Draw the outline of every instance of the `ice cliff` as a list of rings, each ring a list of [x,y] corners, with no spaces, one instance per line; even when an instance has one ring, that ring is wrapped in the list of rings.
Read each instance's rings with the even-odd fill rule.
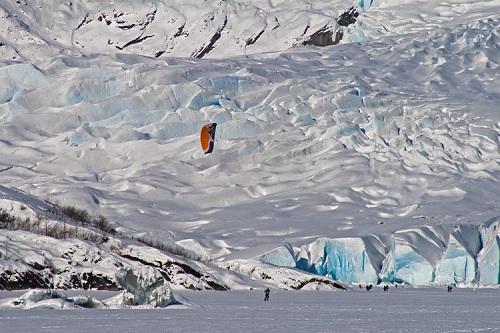
[[[456,225],[426,226],[400,231],[387,235],[374,235],[346,238],[320,238],[313,242],[299,247],[283,246],[261,256],[260,261],[279,266],[294,267],[341,281],[351,283],[375,284],[384,282],[414,285],[445,285],[449,284],[490,286],[498,284],[500,280],[499,271],[500,252],[499,247],[499,232],[500,218],[495,218],[479,225]]]

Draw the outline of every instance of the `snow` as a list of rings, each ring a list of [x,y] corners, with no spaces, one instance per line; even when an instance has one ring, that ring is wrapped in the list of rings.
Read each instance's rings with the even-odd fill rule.
[[[15,298],[13,298],[0,301],[0,309],[4,310],[7,309],[65,309],[90,308],[98,309],[107,307],[105,303],[89,296],[81,295],[69,297],[63,292],[56,290],[51,290],[33,289]]]
[[[224,1],[208,0],[201,8],[196,0],[171,0],[164,2],[139,3],[128,0],[117,3],[103,4],[99,2],[77,1],[55,3],[44,0],[37,0],[29,3],[3,4],[0,8],[0,35],[8,37],[5,43],[8,49],[0,51],[11,59],[28,58],[36,58],[41,53],[54,56],[66,49],[73,54],[85,54],[125,52],[163,58],[167,56],[186,57],[218,57],[230,55],[245,55],[269,51],[280,51],[299,44],[312,34],[326,25],[335,25],[335,19],[350,7],[357,4],[357,0],[343,1],[319,1],[312,3],[302,0],[290,4],[286,2],[250,1]]]
[[[0,241],[2,245],[0,249],[0,286],[4,289],[16,289],[29,287],[36,288],[57,288],[70,289],[75,288],[116,290],[121,289],[128,289],[128,282],[123,285],[124,279],[117,278],[117,274],[121,269],[136,270],[139,277],[144,275],[145,283],[160,273],[167,277],[172,285],[180,289],[227,289],[225,280],[229,279],[237,281],[248,289],[252,284],[236,274],[229,274],[219,268],[210,268],[201,263],[144,245],[139,245],[135,242],[126,238],[122,239],[111,237],[105,242],[95,242],[72,238],[60,239],[39,235],[24,231],[12,231],[3,229],[0,235]],[[225,276],[224,281],[214,276],[210,271],[217,275]],[[167,291],[163,290],[158,286],[163,295],[168,295]],[[79,231],[80,235],[86,231],[80,226]],[[66,231],[70,228],[71,224],[66,224]],[[142,274],[140,269],[145,269],[146,273]],[[52,229],[52,224],[48,224],[48,229]]]
[[[359,290],[351,292],[288,292],[271,290],[270,301],[263,303],[263,290],[228,292],[188,292],[181,295],[193,305],[181,309],[174,306],[156,310],[96,310],[90,309],[66,311],[54,311],[32,310],[28,311],[10,310],[0,310],[0,327],[8,327],[10,332],[86,332],[90,329],[103,332],[127,332],[168,330],[170,332],[274,332],[278,331],[295,332],[402,332],[469,332],[496,331],[500,325],[498,314],[500,307],[499,289],[462,289],[447,293],[445,289],[430,289],[390,288],[387,294],[377,287],[370,292]]]
[[[254,280],[259,281],[267,287],[274,287],[287,290],[333,290],[337,289],[346,290],[347,287],[335,280],[325,277],[319,276],[315,274],[309,274],[301,270],[285,267],[280,267],[272,265],[257,260],[242,259],[229,261],[225,263],[226,267],[232,271],[240,272]]]
[[[142,3],[127,0],[116,4],[74,0],[70,2],[36,1],[0,4],[0,72],[0,206],[27,218],[51,209],[41,198],[82,207],[109,217],[129,239],[147,234],[167,243],[180,245],[215,265],[187,261],[201,275],[194,278],[176,266],[173,284],[205,290],[212,282],[222,286],[249,287],[252,267],[283,287],[293,285],[285,274],[310,277],[293,269],[300,268],[351,283],[403,282],[418,285],[455,283],[464,286],[499,284],[499,246],[498,231],[500,156],[498,41],[500,2],[496,1],[445,0],[437,4],[420,1],[209,1],[201,8],[195,0]],[[62,272],[60,283],[67,286],[71,273],[95,272],[112,278],[123,253],[149,263],[168,263],[169,253],[128,243],[119,253],[81,241],[56,241],[36,236],[37,244],[30,244],[31,234],[1,232],[0,238],[28,258],[28,263],[44,263],[44,252]],[[337,27],[336,18],[353,4],[361,7],[358,22],[340,31],[344,34],[341,44],[330,47],[301,46],[304,40],[323,27]],[[218,122],[214,153],[205,156],[199,149],[199,129],[208,122]],[[96,259],[100,250],[107,254],[101,266],[83,261],[85,255]],[[73,263],[63,259],[64,251],[78,247]],[[224,272],[225,265],[243,270],[248,277]],[[25,272],[28,265],[21,260],[5,264]],[[204,55],[202,60],[188,57]]]

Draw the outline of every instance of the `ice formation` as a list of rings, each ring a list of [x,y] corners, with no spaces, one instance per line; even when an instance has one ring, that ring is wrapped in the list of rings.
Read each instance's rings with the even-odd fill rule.
[[[156,308],[157,307],[165,307],[169,305],[178,303],[175,299],[172,291],[167,281],[160,271],[151,267],[129,267],[118,271],[116,275],[118,282],[126,291],[106,303],[116,306],[139,306]]]
[[[278,266],[294,267],[349,283],[377,284],[383,282],[416,285],[447,285],[451,284],[465,286],[477,285],[490,286],[499,284],[499,263],[500,259],[499,250],[500,219],[496,218],[480,225],[467,225],[424,227],[399,231],[389,235],[372,235],[363,237],[331,239],[323,238],[299,248],[281,247],[259,257],[261,261]]]
[[[34,289],[28,291],[20,296],[19,297],[7,299],[0,302],[0,308],[23,309],[65,309],[88,308],[107,308],[106,304],[92,297],[84,295],[73,296],[69,297],[63,292],[58,290],[38,289]]]
[[[113,308],[152,308],[165,307],[174,304],[181,304],[174,297],[173,293],[168,283],[158,270],[150,267],[130,267],[117,272],[117,279],[121,285],[125,290],[117,295],[102,301],[87,295],[67,296],[67,294],[59,290],[49,289],[32,289],[17,297],[5,299],[0,301],[0,308],[15,309],[67,309],[90,308],[94,309]]]

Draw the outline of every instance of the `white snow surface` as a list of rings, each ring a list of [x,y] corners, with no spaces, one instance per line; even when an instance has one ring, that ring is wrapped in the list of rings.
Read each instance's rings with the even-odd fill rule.
[[[298,248],[322,238],[382,237],[402,230],[421,230],[400,239],[400,257],[414,256],[436,237],[419,237],[422,230],[438,230],[437,251],[416,256],[418,264],[404,269],[428,271],[436,266],[436,255],[453,258],[452,247],[481,267],[470,241],[454,238],[439,245],[439,230],[486,223],[500,215],[499,186],[500,83],[499,54],[500,1],[445,0],[440,2],[391,0],[359,2],[361,16],[353,27],[345,28],[343,44],[324,48],[298,46],[290,48],[307,21],[319,29],[352,4],[346,2],[314,1],[233,1],[221,2],[209,1],[201,10],[195,1],[121,2],[121,7],[86,1],[57,2],[37,1],[2,2],[0,10],[0,120],[0,184],[0,196],[15,201],[12,188],[102,213],[130,234],[147,233],[162,240],[175,241],[206,258],[232,260],[255,258],[288,242]],[[204,156],[198,144],[199,127],[208,122],[218,123],[214,153]],[[202,60],[190,58],[223,25],[226,16],[231,29],[224,30],[214,49]],[[168,40],[185,20],[190,35],[181,40]],[[266,32],[242,54],[242,41],[256,36],[263,26]],[[152,34],[156,36],[120,50],[115,47]],[[450,261],[439,276],[449,276],[455,269]],[[487,263],[498,261],[498,252],[483,255]],[[281,27],[270,33],[275,16]],[[157,58],[151,57],[164,48],[170,50]],[[464,272],[468,282],[477,270]],[[487,239],[498,243],[497,233]],[[134,23],[128,30],[118,26]],[[103,15],[113,18],[108,25]]]
[[[79,225],[68,219],[58,220],[62,217],[54,212],[51,220],[45,206],[55,209],[47,203],[26,193],[3,187],[4,193],[16,198],[20,201],[3,199],[0,208],[22,218],[33,218],[30,231],[0,229],[0,288],[9,290],[27,288],[93,289],[106,290],[124,290],[123,293],[105,302],[106,306],[119,308],[128,306],[161,307],[177,303],[170,288],[177,290],[193,289],[198,290],[246,290],[265,287],[288,289],[321,290],[346,289],[345,286],[327,277],[319,277],[292,267],[276,267],[257,260],[234,261],[226,264],[203,260],[199,262],[187,252],[182,252],[172,244],[164,243],[158,249],[123,235],[102,234],[99,230]],[[74,302],[57,294],[54,300],[32,303],[16,300],[13,307],[27,308],[42,307],[59,308],[72,307]],[[45,214],[42,220],[38,220],[41,214]],[[56,237],[46,236],[47,232]]]
[[[29,310],[31,311],[7,310],[0,311],[0,327],[6,327],[11,333],[24,332],[87,332],[91,331],[124,333],[141,331],[196,332],[350,332],[410,332],[414,333],[443,332],[496,332],[500,326],[500,301],[498,289],[461,289],[448,293],[443,289],[430,289],[390,288],[386,294],[377,287],[370,292],[362,291],[346,292],[296,292],[271,290],[270,302],[263,302],[263,290],[228,292],[195,292],[181,293],[185,298],[193,303],[189,308],[179,308],[175,305],[160,310],[98,310],[88,309],[64,311]]]
[[[73,54],[114,53],[123,52],[155,57],[177,56],[182,57],[207,57],[216,58],[272,51],[283,51],[295,45],[299,45],[309,36],[323,27],[339,28],[336,22],[337,17],[352,6],[357,5],[357,0],[314,1],[298,0],[292,2],[284,1],[198,0],[166,0],[144,1],[127,0],[105,3],[101,1],[85,1],[79,0],[67,2],[42,0],[7,2],[0,5],[0,35],[5,45],[3,54],[13,59],[40,59],[40,53],[47,57],[66,52]]]

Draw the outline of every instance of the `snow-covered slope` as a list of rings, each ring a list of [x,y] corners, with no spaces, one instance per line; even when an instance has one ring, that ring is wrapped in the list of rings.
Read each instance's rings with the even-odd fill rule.
[[[362,9],[355,9],[356,0],[342,1],[289,1],[187,0],[139,1],[124,0],[116,2],[88,1],[74,0],[68,2],[37,0],[0,3],[0,35],[8,48],[13,59],[41,60],[40,54],[53,56],[59,53],[81,53],[85,54],[126,52],[155,57],[176,56],[200,58],[242,55],[262,52],[286,50],[292,46],[316,41],[329,44],[338,43],[343,40],[345,28],[353,29],[356,25],[356,19]],[[345,41],[350,39],[347,32]]]
[[[249,289],[270,286],[286,289],[323,288],[346,288],[329,278],[321,278],[294,268],[272,268],[259,261],[238,263],[238,269],[229,270],[230,266],[218,265],[192,253],[175,244],[152,239],[144,234],[130,237],[115,229],[101,228],[78,221],[68,216],[57,206],[18,190],[0,186],[0,190],[3,197],[0,201],[0,289],[14,289],[37,288],[126,290],[121,294],[108,301],[105,306],[120,307],[129,305],[166,306],[174,301],[169,289],[220,290]],[[22,308],[53,306],[57,307],[72,306],[74,301],[61,297],[54,301],[29,303],[21,300]],[[251,276],[256,269],[267,273],[260,276]]]
[[[197,2],[124,2],[118,6],[76,1],[54,4],[48,1],[0,5],[3,11],[0,54],[0,182],[36,195],[102,212],[129,234],[147,233],[153,238],[178,242],[205,257],[232,260],[256,257],[287,242],[299,247],[322,237],[333,238],[388,234],[423,227],[438,228],[442,225],[480,225],[500,215],[499,190],[500,77],[499,68],[500,1],[443,1],[439,6],[423,1],[391,1],[357,2],[357,21],[348,27],[340,27],[341,15],[354,4],[346,2],[235,1],[207,2],[203,9],[193,9]],[[325,26],[342,31],[342,44],[329,47],[300,46]],[[207,122],[218,123],[214,153],[203,156],[198,143],[199,128]],[[180,56],[197,57],[219,31],[220,36],[202,60]],[[456,239],[442,246],[447,249],[462,241]],[[281,25],[272,31],[275,16]],[[185,26],[177,37],[173,37],[185,20]]]

